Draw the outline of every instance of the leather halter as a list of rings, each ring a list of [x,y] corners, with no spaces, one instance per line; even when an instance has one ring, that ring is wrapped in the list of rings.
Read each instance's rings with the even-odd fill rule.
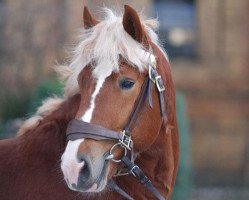
[[[166,200],[156,189],[138,166],[134,164],[133,151],[133,142],[131,136],[132,130],[136,124],[139,118],[142,114],[147,103],[153,108],[152,94],[153,84],[155,84],[157,89],[159,99],[161,116],[163,120],[166,115],[165,108],[165,101],[163,93],[165,89],[162,78],[158,73],[156,69],[156,60],[153,54],[147,53],[147,57],[150,59],[149,72],[144,82],[139,96],[136,101],[134,108],[126,125],[123,131],[116,131],[94,124],[85,122],[80,120],[74,119],[70,121],[67,130],[67,140],[75,140],[83,138],[87,138],[97,140],[110,140],[119,141],[110,149],[109,154],[106,159],[111,160],[115,162],[123,162],[128,169],[128,174],[133,174],[157,199],[162,200]],[[107,184],[110,189],[115,191],[127,199],[134,199],[116,185],[116,183],[112,180]],[[113,149],[118,146],[124,148],[124,154],[120,160],[115,159],[112,153]]]

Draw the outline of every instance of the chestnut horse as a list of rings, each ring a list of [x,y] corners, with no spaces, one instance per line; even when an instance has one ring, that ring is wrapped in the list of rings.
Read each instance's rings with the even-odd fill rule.
[[[125,198],[117,192],[120,189],[135,199],[155,199],[154,195],[130,173],[122,176],[121,172],[125,169],[124,162],[113,162],[120,159],[125,154],[132,154],[131,163],[135,162],[149,179],[154,187],[163,198],[168,199],[173,188],[177,171],[179,152],[175,104],[175,93],[168,59],[158,42],[157,36],[153,30],[157,27],[157,21],[143,19],[131,6],[125,6],[124,16],[120,17],[108,9],[104,9],[106,16],[101,22],[96,20],[85,6],[83,16],[84,28],[81,33],[80,40],[73,52],[71,63],[67,66],[58,67],[57,70],[65,80],[65,93],[63,99],[55,98],[48,99],[37,111],[37,115],[27,120],[21,128],[16,138],[0,141],[0,200],[44,200],[121,199]],[[121,143],[113,139],[100,139],[92,137],[81,137],[67,140],[67,128],[73,119],[88,126],[105,127],[100,130],[108,130],[117,133],[123,130],[138,105],[138,101],[149,73],[149,67],[153,64],[157,73],[156,79],[160,77],[166,90],[160,90],[160,83],[153,84],[149,96],[149,100],[145,99],[136,114],[136,122],[132,121],[133,125],[129,138],[133,143],[132,152],[127,153],[127,148]],[[110,179],[117,187],[109,187]]]

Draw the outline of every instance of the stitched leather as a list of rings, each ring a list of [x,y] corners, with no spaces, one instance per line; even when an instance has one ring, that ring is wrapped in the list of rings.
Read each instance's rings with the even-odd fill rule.
[[[67,140],[75,140],[83,138],[88,138],[98,140],[103,140],[110,139],[117,140],[122,139],[122,133],[105,128],[101,126],[75,119],[73,119],[69,124],[67,130]]]

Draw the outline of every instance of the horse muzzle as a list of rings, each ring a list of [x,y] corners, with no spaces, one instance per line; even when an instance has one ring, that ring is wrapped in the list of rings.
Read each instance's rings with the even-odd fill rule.
[[[99,157],[95,157],[90,155],[80,153],[76,155],[76,159],[67,159],[65,154],[62,157],[61,167],[64,177],[64,178],[68,186],[71,190],[82,192],[99,192],[103,190],[106,186],[107,180],[108,163],[104,156]]]

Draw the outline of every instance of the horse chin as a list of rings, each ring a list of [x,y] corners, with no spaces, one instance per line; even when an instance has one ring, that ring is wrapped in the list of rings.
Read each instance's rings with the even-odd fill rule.
[[[104,176],[100,175],[99,179],[88,189],[84,191],[81,192],[96,193],[103,191],[106,187],[107,183],[107,177],[105,174]]]
[[[94,183],[89,189],[82,190],[84,189],[77,190],[80,192],[85,193],[96,193],[100,192],[104,190],[106,186],[106,183],[103,183],[107,181],[100,181],[99,185],[98,183]]]
[[[107,178],[109,169],[107,164],[108,163],[104,164],[101,171],[99,175],[95,178],[88,184],[83,187],[79,186],[77,186],[74,184],[72,184],[72,185],[67,182],[69,184],[67,184],[68,186],[71,190],[83,193],[96,193],[101,192],[106,188],[107,182]],[[80,182],[80,181],[81,180],[77,181]]]
[[[94,182],[93,184],[86,188],[79,188],[74,186],[70,184],[68,184],[68,186],[71,190],[83,193],[96,193],[101,192],[106,188],[107,178],[105,178],[97,182]]]
[[[84,192],[89,192],[94,193],[95,192],[99,192],[103,191],[106,187],[107,179],[106,178],[101,180],[100,179],[99,183],[95,183],[92,185],[93,186]]]
[[[102,180],[98,183],[94,183],[87,189],[81,189],[83,188],[78,189],[72,188],[70,185],[69,188],[75,191],[77,191],[83,193],[97,193],[101,192],[105,189],[107,184],[106,185],[107,181],[106,180]]]

